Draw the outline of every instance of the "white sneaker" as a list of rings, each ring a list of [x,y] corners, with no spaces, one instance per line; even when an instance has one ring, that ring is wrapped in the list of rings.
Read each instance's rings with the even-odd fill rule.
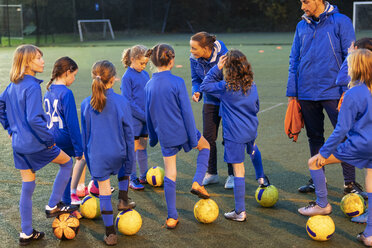
[[[235,211],[235,210],[230,211],[232,212],[224,213],[224,216],[225,218],[230,220],[242,222],[246,220],[246,213],[247,212],[243,211],[238,214]]]
[[[233,189],[234,187],[234,177],[233,175],[229,175],[226,179],[225,185],[224,188],[227,189]]]
[[[203,185],[214,184],[219,183],[219,179],[218,174],[209,174],[208,171],[205,175],[205,176],[202,182]]]

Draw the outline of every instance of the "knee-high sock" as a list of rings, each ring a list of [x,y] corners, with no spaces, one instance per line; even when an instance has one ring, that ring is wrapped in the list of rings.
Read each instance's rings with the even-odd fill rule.
[[[118,177],[118,183],[119,191],[128,191],[129,181],[129,176],[125,176],[119,177],[119,174]]]
[[[168,214],[168,218],[178,219],[178,214],[176,208],[176,182],[175,182],[170,179],[166,177],[164,177],[164,189],[165,197],[167,205]]]
[[[60,168],[58,173],[55,179],[53,186],[52,194],[51,194],[48,205],[53,208],[59,202],[60,202],[62,195],[65,189],[67,184],[71,177],[72,171],[73,162],[71,158],[67,163],[63,164],[60,165]]]
[[[146,173],[148,169],[148,163],[147,150],[145,149],[143,150],[137,150],[136,155],[139,167],[140,175],[141,179],[147,178],[146,177]]]
[[[245,211],[245,178],[243,177],[234,177],[234,190],[235,208],[235,212],[238,213]]]
[[[262,178],[265,176],[263,168],[261,154],[257,146],[258,145],[254,145],[254,148],[252,154],[250,154],[250,157],[253,165],[255,169],[256,179],[257,180],[258,178]]]
[[[310,170],[310,174],[313,180],[313,182],[315,186],[315,192],[317,197],[316,202],[320,207],[326,207],[328,203],[327,198],[327,192],[326,181],[324,171],[323,169],[319,169],[317,170]]]
[[[208,163],[209,159],[210,151],[209,149],[203,149],[199,151],[199,153],[197,159],[196,171],[193,180],[193,182],[197,181],[199,185],[201,185],[208,168]]]
[[[71,176],[67,184],[64,192],[62,198],[62,202],[68,205],[72,204],[71,203],[71,179],[72,181]]]
[[[28,182],[22,182],[22,189],[19,206],[20,213],[21,219],[21,224],[22,232],[26,234],[27,235],[31,235],[33,231],[32,222],[32,197],[35,187],[35,181],[32,181]]]
[[[372,235],[372,193],[367,193],[368,197],[368,215],[367,224],[365,229],[364,232],[363,231],[365,237],[368,237]]]
[[[100,195],[99,197],[100,201],[100,205],[102,217],[105,227],[112,226],[113,226],[113,210],[111,202],[111,195]]]
[[[134,157],[132,166],[131,171],[130,180],[132,180],[132,181],[136,179],[137,177],[137,172],[136,174],[137,168],[137,155],[136,157],[138,150],[136,153],[135,151],[135,155]]]

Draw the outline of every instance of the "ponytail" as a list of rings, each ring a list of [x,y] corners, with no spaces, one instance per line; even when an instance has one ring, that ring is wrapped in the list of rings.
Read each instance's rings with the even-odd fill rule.
[[[147,49],[145,46],[141,45],[136,45],[128,49],[124,50],[122,54],[122,60],[121,60],[125,68],[130,67],[131,65],[131,59],[139,59],[145,56],[145,57],[149,57],[145,55],[147,54]]]
[[[68,71],[73,72],[77,70],[79,68],[78,67],[75,61],[68,57],[60,57],[55,63],[53,68],[52,75],[50,80],[47,84],[46,87],[49,92],[50,85],[54,82],[53,81],[56,79],[60,77],[65,73]]]
[[[130,54],[130,50],[132,49],[127,49],[123,51],[122,56],[122,60],[121,60],[125,68],[127,68],[131,65]]]

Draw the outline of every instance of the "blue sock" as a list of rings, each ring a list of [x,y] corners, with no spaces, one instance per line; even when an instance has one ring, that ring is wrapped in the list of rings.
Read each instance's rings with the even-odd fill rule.
[[[170,179],[166,177],[164,177],[164,190],[167,207],[168,213],[168,218],[178,219],[178,214],[176,208],[176,182],[175,182]]]
[[[99,185],[97,180],[93,180],[93,182],[97,189],[98,187],[99,189]]]
[[[235,212],[238,213],[245,211],[245,178],[243,177],[234,177],[234,190],[235,208]]]
[[[137,168],[137,161],[136,156],[137,152],[135,152],[131,171],[130,180],[132,181],[136,179],[137,179],[137,172],[136,174]]]
[[[27,235],[31,235],[33,231],[32,222],[32,197],[35,187],[35,181],[32,181],[28,182],[22,182],[22,188],[19,206],[20,213],[21,219],[21,224],[22,232],[26,234]]]
[[[199,151],[199,153],[197,159],[196,171],[193,180],[193,182],[197,181],[199,185],[202,185],[202,182],[205,175],[207,171],[208,167],[208,163],[209,159],[210,151],[209,149],[203,149]]]
[[[63,194],[62,198],[62,202],[65,204],[70,205],[71,203],[71,176],[70,178]]]
[[[368,197],[368,213],[367,224],[365,229],[363,233],[365,237],[368,237],[372,235],[372,193],[367,193]]]
[[[58,202],[60,202],[63,193],[69,180],[70,180],[72,172],[73,162],[71,158],[67,163],[63,164],[60,164],[60,168],[54,181],[52,193],[50,197],[48,205],[52,208],[56,206]]]
[[[141,179],[146,178],[146,173],[148,169],[148,163],[147,150],[145,149],[143,150],[137,150],[136,155],[139,167],[140,175]]]
[[[254,148],[252,154],[250,154],[250,157],[253,165],[255,169],[256,179],[265,177],[265,176],[262,163],[261,154],[257,146],[258,145],[254,145]]]
[[[119,191],[128,191],[129,180],[127,179],[128,177],[127,178],[121,177],[123,178],[118,178],[118,183]]]
[[[113,226],[113,210],[111,202],[111,195],[100,195],[99,198],[100,202],[100,206],[102,217],[105,227],[112,226]]]
[[[319,169],[317,170],[310,170],[310,174],[313,180],[313,182],[315,186],[315,192],[317,197],[316,202],[320,207],[326,207],[328,203],[327,198],[327,190],[325,176],[324,171],[323,169]]]

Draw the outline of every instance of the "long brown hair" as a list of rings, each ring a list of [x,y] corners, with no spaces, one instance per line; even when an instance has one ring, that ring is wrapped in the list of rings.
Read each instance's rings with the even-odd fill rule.
[[[240,51],[235,49],[231,49],[226,53],[227,59],[225,64],[223,68],[223,73],[225,80],[228,84],[226,86],[227,90],[238,91],[242,91],[245,95],[251,87],[253,83],[253,72],[250,64],[247,60],[246,56]]]
[[[11,69],[10,74],[10,81],[14,83],[17,83],[21,81],[24,77],[27,68],[29,68],[30,64],[35,57],[36,57],[39,52],[42,57],[43,54],[41,50],[37,47],[33,45],[29,44],[24,44],[26,45],[21,45],[17,47],[13,55],[13,60]]]
[[[348,73],[351,78],[349,85],[350,88],[363,82],[364,82],[372,93],[372,53],[370,50],[366,49],[358,49],[356,50],[355,50],[349,55],[347,59],[348,63],[348,68],[349,66]]]
[[[94,109],[99,112],[102,112],[105,106],[106,102],[106,86],[110,81],[112,78],[116,76],[116,71],[115,67],[110,61],[106,60],[102,60],[95,63],[92,67],[92,76],[93,80],[92,85],[92,95],[90,103],[93,108]]]
[[[170,62],[171,60],[175,58],[175,53],[174,49],[170,45],[162,43],[156,45],[151,49],[149,49],[146,53],[146,57],[150,57],[150,58],[152,62],[156,67],[160,67],[167,66]]]
[[[71,73],[77,70],[79,68],[78,67],[75,61],[68,57],[60,57],[55,63],[53,68],[52,75],[50,80],[47,84],[46,87],[49,92],[50,85],[54,82],[53,81],[56,79],[62,76],[65,72],[70,71]]]
[[[214,43],[216,40],[216,36],[208,33],[208,32],[203,31],[197,33],[192,36],[191,35],[191,40],[196,41],[197,41],[202,48],[206,48],[207,47],[211,50],[213,50],[214,44]]]
[[[141,45],[136,45],[132,47],[123,51],[121,60],[125,68],[127,68],[131,66],[131,59],[139,59],[145,56],[147,49],[145,46]]]

